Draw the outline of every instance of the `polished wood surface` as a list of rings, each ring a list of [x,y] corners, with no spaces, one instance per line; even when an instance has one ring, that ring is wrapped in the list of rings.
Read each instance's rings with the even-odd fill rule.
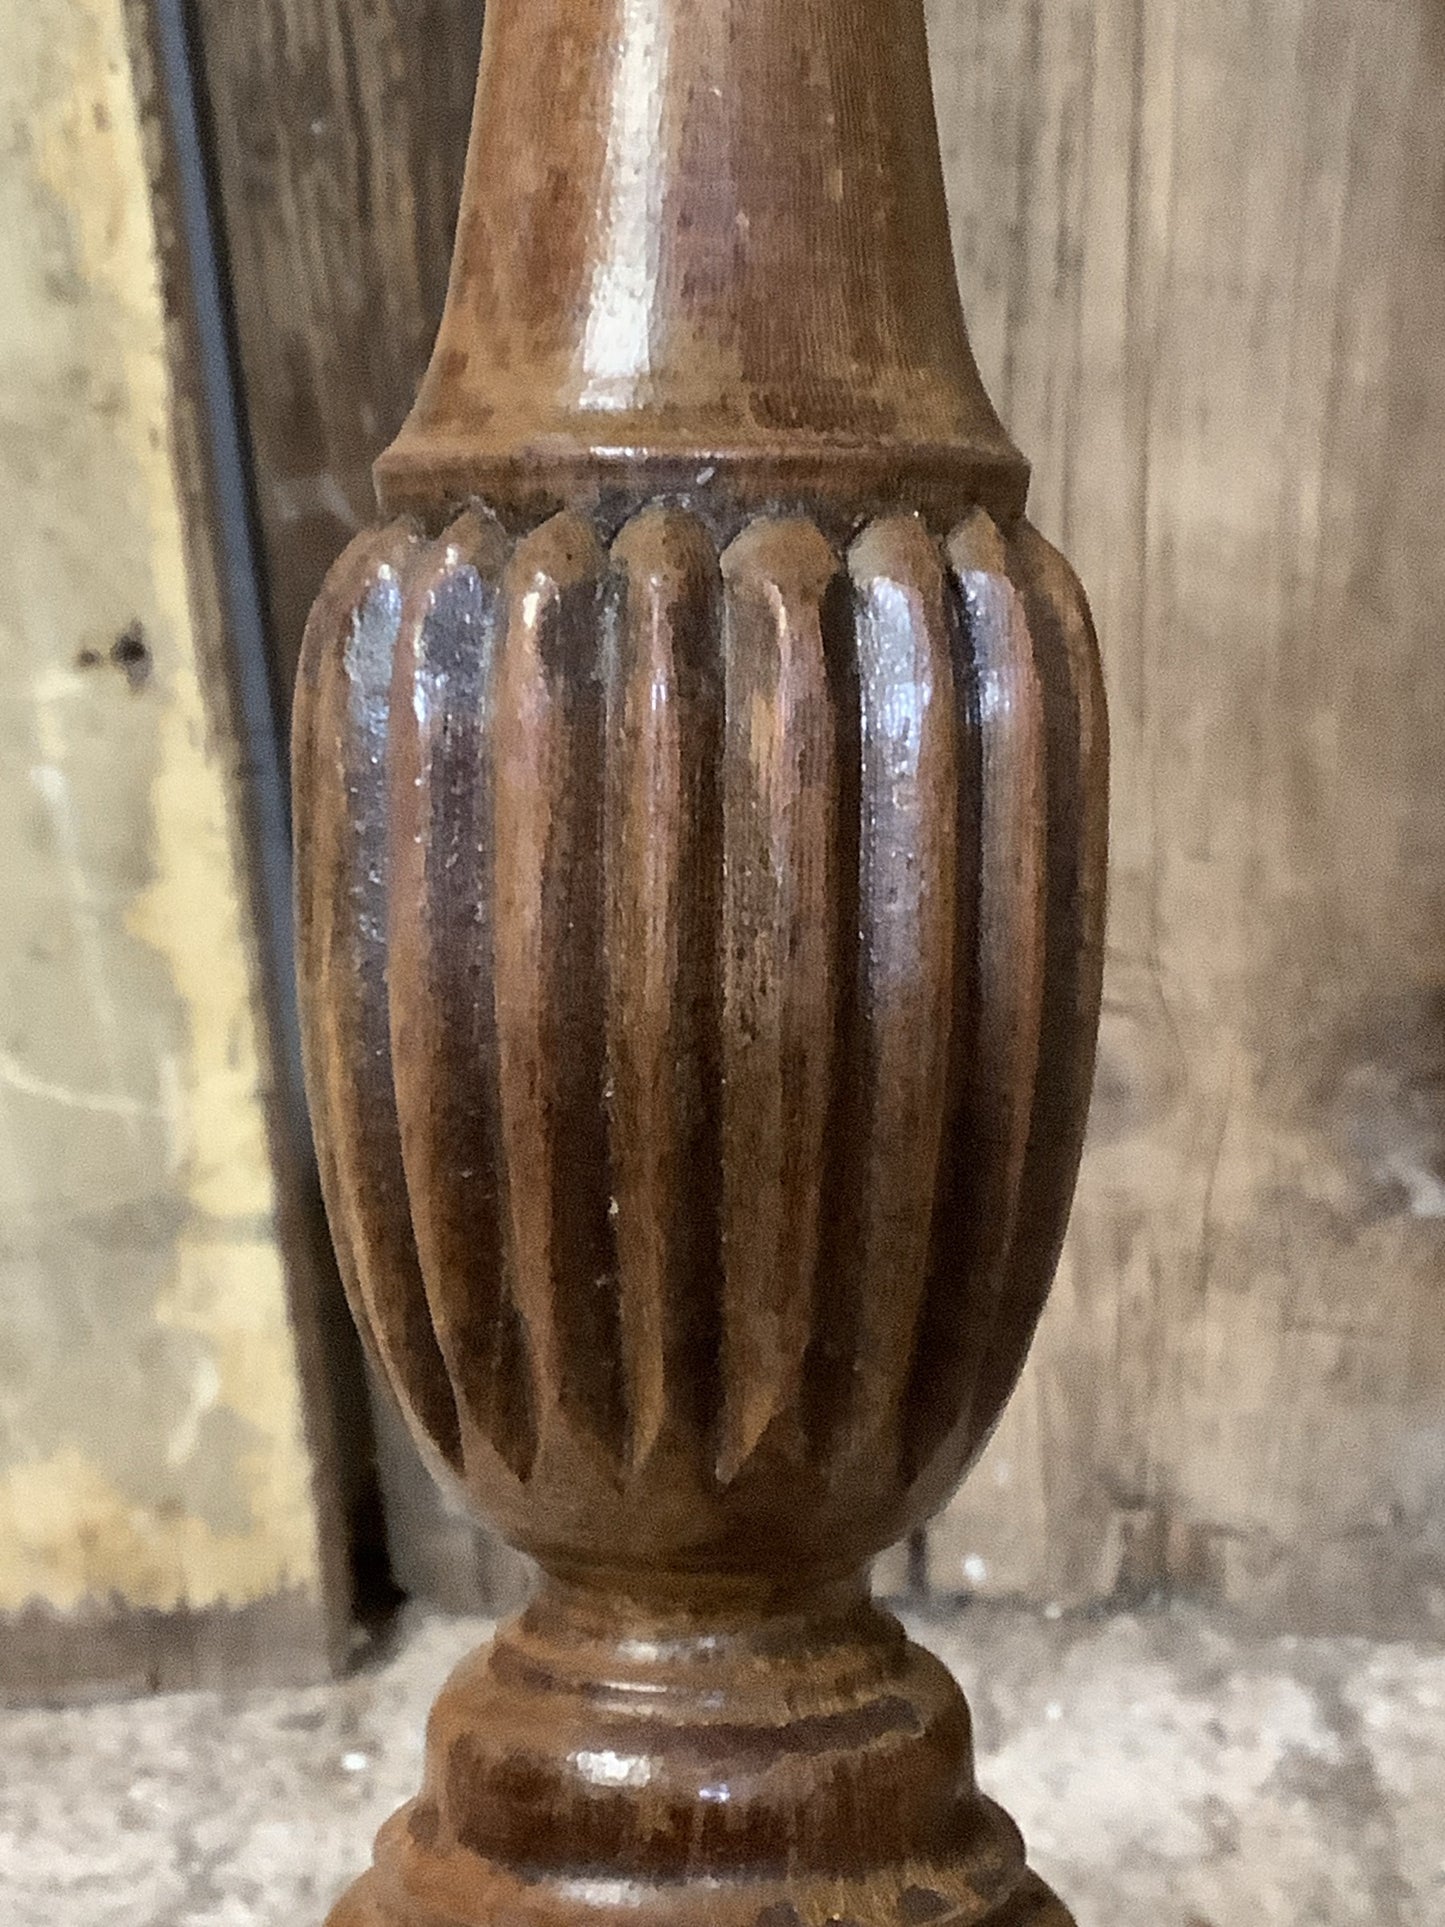
[[[448,313],[419,406],[378,472],[389,520],[337,563],[307,629],[295,713],[301,971],[309,1078],[334,1236],[357,1320],[436,1465],[544,1569],[536,1604],[448,1685],[432,1718],[424,1792],[383,1832],[374,1869],[337,1909],[333,1927],[455,1927],[615,1918],[674,1923],[1066,1922],[973,1780],[967,1710],[951,1681],[866,1600],[866,1561],[937,1507],[982,1447],[1018,1374],[1057,1256],[1077,1166],[1100,988],[1106,737],[1096,649],[1078,582],[1020,515],[1025,472],[982,395],[957,310],[918,6],[741,1],[706,19],[678,0],[496,5],[487,16],[479,106]]]
[[[436,352],[411,417],[377,469],[385,503],[429,515],[470,493],[533,505],[574,506],[603,488],[635,489],[643,459],[650,489],[699,487],[698,473],[725,463],[729,493],[767,502],[782,492],[837,497],[853,512],[904,496],[945,515],[962,492],[1007,515],[1022,507],[1027,468],[1002,431],[974,370],[953,276],[921,7],[892,0],[745,0],[699,9],[670,0],[494,0],[488,11],[473,135],[452,277]]]

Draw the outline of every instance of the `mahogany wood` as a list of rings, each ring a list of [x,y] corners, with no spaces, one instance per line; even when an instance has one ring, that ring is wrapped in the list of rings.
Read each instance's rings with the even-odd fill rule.
[[[939,1505],[985,1442],[1018,1373],[1054,1267],[1077,1166],[1098,1007],[1105,831],[1106,724],[1088,608],[1068,567],[1021,517],[1027,475],[978,385],[953,281],[919,0],[492,0],[448,312],[416,411],[377,471],[387,524],[355,542],[331,573],[304,642],[295,721],[301,972],[310,1089],[333,1230],[357,1321],[435,1464],[543,1568],[538,1600],[448,1684],[432,1716],[424,1790],[381,1834],[374,1868],[336,1908],[331,1927],[574,1927],[602,1919],[717,1927],[1067,1922],[973,1778],[967,1707],[949,1677],[866,1598],[865,1562]]]

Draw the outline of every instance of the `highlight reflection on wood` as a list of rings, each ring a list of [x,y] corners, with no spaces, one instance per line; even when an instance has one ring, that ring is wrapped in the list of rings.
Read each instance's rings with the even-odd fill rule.
[[[1100,986],[1106,732],[1092,628],[1072,572],[1021,517],[1026,474],[978,388],[953,283],[918,1],[493,0],[449,310],[418,410],[378,470],[387,522],[338,561],[307,630],[295,720],[301,970],[309,1081],[333,1230],[357,1321],[436,1465],[544,1569],[537,1603],[448,1684],[432,1717],[424,1790],[390,1825],[332,1927],[475,1927],[614,1919],[702,1927],[1067,1921],[973,1781],[967,1708],[947,1675],[866,1599],[866,1562],[943,1500],[986,1440],[1017,1375],[1057,1257],[1078,1160]]]

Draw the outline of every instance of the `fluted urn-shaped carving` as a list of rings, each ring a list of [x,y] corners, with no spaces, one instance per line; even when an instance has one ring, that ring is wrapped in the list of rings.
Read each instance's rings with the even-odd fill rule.
[[[916,0],[838,0],[816,18],[764,0],[713,10],[665,0],[494,0],[449,314],[419,410],[379,471],[391,521],[353,543],[328,580],[305,639],[295,725],[301,972],[309,1083],[331,1223],[356,1320],[426,1449],[545,1574],[537,1604],[450,1683],[433,1714],[424,1790],[382,1834],[376,1865],[333,1915],[335,1927],[555,1927],[624,1916],[647,1927],[864,1927],[1067,1921],[973,1781],[966,1706],[947,1676],[866,1600],[865,1562],[937,1506],[982,1446],[1018,1373],[1056,1261],[1078,1160],[1099,998],[1106,730],[1090,619],[1070,569],[1020,515],[1026,472],[982,396],[956,308]],[[506,81],[547,73],[529,121],[506,121]]]
[[[400,523],[360,539],[338,564],[309,632],[297,702],[297,773],[310,818],[300,894],[312,1083],[334,1229],[355,1311],[392,1386],[428,1445],[515,1541],[562,1570],[755,1571],[759,1556],[846,1571],[914,1525],[953,1484],[988,1434],[1020,1365],[1055,1262],[1074,1176],[1098,985],[1098,759],[1104,730],[1091,635],[1067,566],[1026,524],[1007,542],[981,510],[940,540],[908,514],[873,521],[841,552],[805,517],[752,518],[722,549],[696,512],[654,505],[610,532],[571,512],[512,539],[484,509],[468,509],[433,543]]]

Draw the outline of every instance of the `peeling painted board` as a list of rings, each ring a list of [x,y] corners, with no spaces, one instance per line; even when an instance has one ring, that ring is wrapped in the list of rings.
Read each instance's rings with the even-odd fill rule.
[[[162,297],[162,259],[141,108],[121,0],[40,0],[13,19],[0,96],[9,165],[0,181],[9,257],[0,290],[0,515],[0,808],[11,827],[0,981],[0,1605],[15,1637],[0,1637],[0,1660],[13,1687],[46,1613],[66,1616],[79,1655],[88,1625],[176,1613],[189,1626],[225,1623],[269,1601],[305,1602],[318,1652],[334,1634],[337,1602],[306,1424],[267,1115],[267,1039],[249,919],[234,737],[201,634],[216,612],[185,462],[194,433]]]
[[[1035,516],[1081,568],[1101,630],[1114,733],[1112,913],[1099,1079],[1077,1208],[1054,1299],[1016,1401],[970,1485],[929,1539],[932,1587],[1073,1603],[1187,1592],[1300,1627],[1428,1634],[1445,1630],[1445,801],[1439,762],[1445,699],[1445,362],[1440,352],[1445,293],[1445,16],[1434,0],[1298,0],[1191,7],[1182,0],[1064,0],[1052,7],[938,0],[930,22],[959,264],[980,364],[1013,435],[1036,461]]]

